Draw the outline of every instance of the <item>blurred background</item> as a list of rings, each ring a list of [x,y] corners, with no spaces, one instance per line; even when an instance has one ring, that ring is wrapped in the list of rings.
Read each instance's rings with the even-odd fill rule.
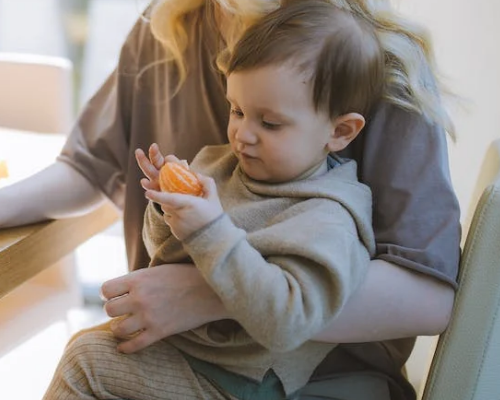
[[[99,87],[116,65],[121,45],[135,21],[147,5],[147,0],[0,0],[0,52],[27,53],[68,58],[73,63],[74,91],[74,115],[78,114],[85,103]],[[95,283],[118,272],[113,268],[102,268],[91,271],[87,268],[81,268],[80,278],[85,291],[91,290]],[[119,237],[121,228],[119,223],[107,233]],[[120,273],[126,270],[124,259],[120,258],[112,264],[119,264]],[[81,255],[82,259],[95,252],[82,249]],[[89,259],[79,264],[87,266]],[[93,294],[89,292],[87,298],[90,298]],[[117,240],[122,247],[121,239]]]
[[[73,98],[74,116],[78,115],[82,107],[112,71],[117,61],[121,44],[137,18],[148,4],[146,0],[0,0],[0,52],[35,54],[67,58],[73,63]],[[104,281],[127,272],[126,259],[121,226],[120,222],[86,242],[65,262],[75,264],[80,292],[83,296],[81,307],[72,307],[67,315],[60,314],[59,319],[50,317],[50,322],[42,325],[43,329],[26,336],[22,343],[9,351],[0,353],[0,398],[30,400],[41,399],[69,337],[75,331],[102,321],[105,317],[99,297],[99,286]],[[0,325],[0,329],[6,329],[4,325]]]
[[[446,83],[458,96],[460,101],[450,101],[450,110],[457,127],[458,141],[449,145],[449,152],[452,178],[462,207],[464,228],[468,226],[469,211],[477,202],[476,182],[483,158],[491,142],[500,136],[499,102],[500,84],[500,51],[497,41],[500,30],[500,3],[487,0],[399,0],[395,3],[402,13],[425,25],[432,35],[438,64]],[[115,66],[121,45],[131,27],[147,4],[147,0],[0,0],[0,52],[22,52],[65,57],[72,61],[74,70],[74,108],[76,114]],[[72,310],[66,320],[51,325],[5,355],[0,355],[0,398],[31,399],[40,398],[48,383],[69,334],[75,330],[100,321],[104,318],[98,298],[98,286],[105,280],[126,272],[125,255],[120,224],[116,225],[81,246],[77,252],[78,278],[85,301],[82,307]],[[413,361],[418,369],[420,361]],[[103,259],[103,254],[109,254],[109,258]]]
[[[76,108],[85,102],[115,65],[121,43],[136,19],[147,5],[147,0],[0,0],[0,51],[9,52],[22,52],[67,57],[74,63]]]

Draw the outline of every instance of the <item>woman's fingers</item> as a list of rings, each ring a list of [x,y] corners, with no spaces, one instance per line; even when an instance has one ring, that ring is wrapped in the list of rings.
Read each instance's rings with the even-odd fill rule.
[[[115,337],[122,339],[128,340],[139,334],[144,328],[144,327],[139,317],[135,315],[131,315],[120,318],[116,318],[111,322],[110,327]]]
[[[120,343],[117,347],[118,351],[126,354],[130,354],[139,351],[160,340],[163,338],[152,335],[150,331],[144,330],[145,331],[140,331],[131,338],[127,340]]]
[[[104,300],[109,300],[129,293],[130,289],[130,285],[129,283],[131,274],[126,275],[109,280],[103,283],[101,287],[101,295]]]
[[[105,303],[104,308],[105,311],[109,317],[117,317],[132,313],[133,311],[131,302],[128,295],[124,295],[110,299]]]
[[[103,294],[109,299],[106,310],[118,317],[111,327],[114,334],[124,340],[118,347],[119,352],[132,353],[138,351],[163,338],[198,327],[210,321],[222,319],[229,317],[220,300],[194,266],[187,264],[171,264],[137,270],[125,276],[108,281],[103,284]]]

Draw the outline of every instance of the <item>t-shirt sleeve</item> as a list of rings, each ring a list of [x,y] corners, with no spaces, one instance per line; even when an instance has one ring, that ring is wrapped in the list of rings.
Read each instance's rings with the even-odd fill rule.
[[[456,283],[460,254],[460,240],[461,234],[459,205],[451,182],[448,163],[447,144],[445,132],[437,126],[431,124],[422,116],[384,102],[374,114],[366,129],[358,138],[351,155],[358,160],[360,179],[371,187],[373,194],[373,223],[377,245],[377,258],[432,276],[456,287]]]
[[[148,34],[149,30],[147,23],[143,18],[139,18],[122,47],[117,67],[83,108],[63,148],[58,160],[69,164],[95,185],[120,208],[124,208],[125,182],[130,155],[129,141],[130,131],[130,122],[133,117],[132,112],[132,104],[134,93],[134,87],[140,67],[139,62],[144,45],[144,41]]]

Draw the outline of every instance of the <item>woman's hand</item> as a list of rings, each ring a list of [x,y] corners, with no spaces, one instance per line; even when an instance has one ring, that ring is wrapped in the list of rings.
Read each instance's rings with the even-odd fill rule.
[[[149,200],[159,204],[164,212],[164,220],[169,226],[174,236],[179,240],[183,240],[216,219],[223,214],[223,209],[217,191],[215,183],[213,179],[199,174],[196,174],[203,187],[203,196],[201,197],[183,194],[162,192],[155,190],[146,190],[146,196]]]
[[[138,270],[106,282],[102,286],[102,293],[107,301],[104,308],[109,316],[118,318],[110,324],[114,335],[125,340],[118,347],[119,352],[132,353],[140,350],[166,337],[198,327],[206,323],[226,318],[227,314],[220,300],[208,285],[194,266],[183,264],[171,264]]]

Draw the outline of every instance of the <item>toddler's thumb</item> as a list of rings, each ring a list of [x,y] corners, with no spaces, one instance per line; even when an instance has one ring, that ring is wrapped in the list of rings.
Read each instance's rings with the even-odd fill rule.
[[[204,195],[204,197],[210,197],[217,194],[217,190],[215,182],[213,178],[206,176],[197,173],[196,175],[203,187]]]

